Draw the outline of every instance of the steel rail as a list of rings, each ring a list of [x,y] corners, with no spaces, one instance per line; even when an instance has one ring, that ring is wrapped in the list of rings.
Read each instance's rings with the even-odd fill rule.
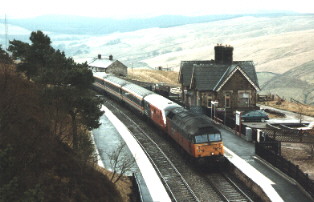
[[[112,103],[106,102],[106,103],[111,105],[114,109],[114,111],[118,112],[133,125],[126,127],[133,132],[131,133],[142,148],[151,162],[156,171],[159,175],[164,185],[172,200],[177,202],[186,201],[194,201],[198,202],[200,201],[186,181],[171,161],[154,140],[139,126],[136,122],[123,112],[115,107]]]

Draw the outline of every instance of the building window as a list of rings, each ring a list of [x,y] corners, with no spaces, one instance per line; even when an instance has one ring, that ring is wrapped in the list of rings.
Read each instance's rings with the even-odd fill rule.
[[[250,106],[250,102],[251,92],[249,91],[239,91],[238,94],[238,107],[248,107]]]
[[[207,107],[210,108],[211,108],[212,95],[211,97],[211,95],[207,95]]]
[[[229,93],[228,93],[226,94],[225,95],[225,108],[230,108],[231,106],[231,97]]]

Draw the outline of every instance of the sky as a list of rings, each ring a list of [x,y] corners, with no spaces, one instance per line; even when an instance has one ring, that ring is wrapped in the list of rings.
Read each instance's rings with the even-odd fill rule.
[[[285,11],[291,11],[303,13],[314,13],[314,6],[312,6],[312,0],[256,0],[218,0],[214,1],[210,0],[191,0],[187,1],[183,0],[113,0],[89,0],[85,1],[73,0],[26,0],[3,0],[0,7],[0,18],[4,18],[5,14],[9,18],[28,18],[45,15],[73,15],[80,16],[101,17],[122,19],[125,18],[140,18],[157,16],[162,15],[178,15],[195,16],[215,14],[228,14],[251,13],[262,12]]]

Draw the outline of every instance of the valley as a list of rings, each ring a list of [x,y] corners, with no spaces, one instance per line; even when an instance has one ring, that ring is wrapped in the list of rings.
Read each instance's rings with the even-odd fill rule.
[[[67,22],[69,26],[65,28],[64,34],[58,25],[54,32],[52,27],[46,33],[51,37],[54,47],[65,52],[67,56],[73,57],[78,62],[89,62],[99,54],[105,57],[110,55],[129,67],[129,72],[138,69],[153,69],[160,66],[171,68],[174,72],[179,72],[180,62],[186,60],[207,60],[214,59],[214,47],[217,43],[231,45],[235,48],[233,57],[234,61],[245,61],[250,60],[254,62],[258,74],[261,93],[270,93],[277,94],[287,99],[291,98],[310,104],[314,103],[314,48],[314,16],[309,14],[299,15],[286,15],[265,15],[261,16],[251,15],[218,19],[207,22],[198,22],[177,26],[173,23],[163,27],[145,26],[141,29],[107,33],[104,26],[91,22],[89,32],[86,27],[79,29],[79,24]],[[9,39],[25,40],[32,30],[28,30],[29,26],[22,27],[17,25],[9,25]],[[93,35],[92,30],[98,30]],[[79,30],[75,35],[75,29]]]

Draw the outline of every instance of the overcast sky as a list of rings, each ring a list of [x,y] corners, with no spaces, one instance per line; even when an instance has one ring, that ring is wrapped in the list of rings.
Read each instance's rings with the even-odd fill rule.
[[[261,12],[284,11],[293,11],[303,13],[314,13],[314,7],[312,3],[313,0],[214,0],[153,0],[110,0],[88,0],[84,1],[78,0],[51,0],[47,1],[43,0],[3,0],[0,6],[0,18],[4,18],[5,13],[8,18],[25,18],[51,14],[66,15],[72,15],[98,17],[121,18],[149,17],[168,14],[171,15],[185,15],[192,16],[214,14],[228,14],[251,13]]]

